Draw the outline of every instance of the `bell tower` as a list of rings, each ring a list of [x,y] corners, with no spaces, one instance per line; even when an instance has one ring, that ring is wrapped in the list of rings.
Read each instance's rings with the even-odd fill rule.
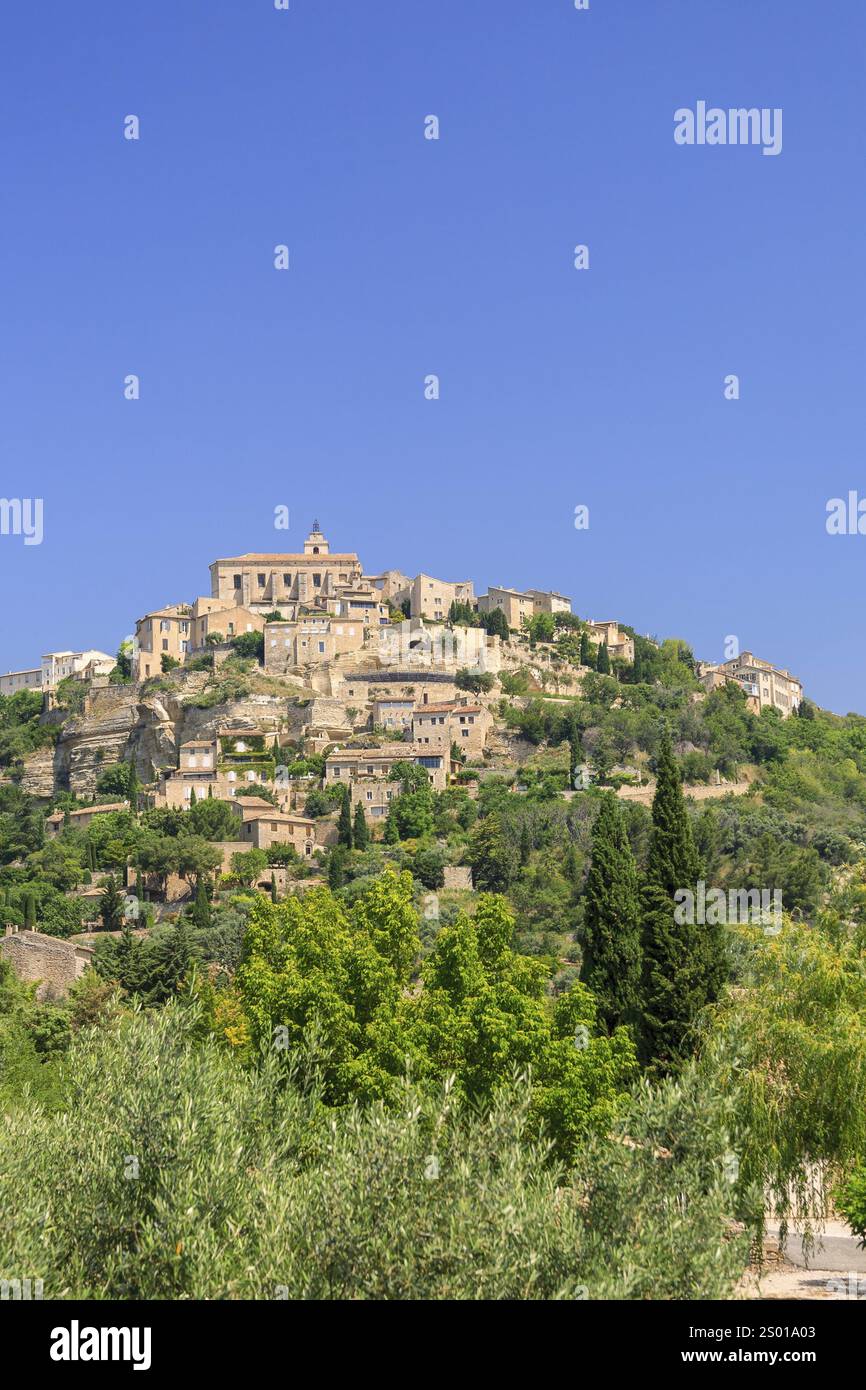
[[[329,554],[329,544],[320,529],[319,520],[314,520],[311,531],[304,543],[304,555],[325,555]]]

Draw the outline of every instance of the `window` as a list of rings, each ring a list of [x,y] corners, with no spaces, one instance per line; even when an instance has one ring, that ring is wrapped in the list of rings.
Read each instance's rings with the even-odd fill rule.
[[[181,635],[186,636],[189,631],[189,625],[188,621],[180,621],[179,628]]]
[[[318,649],[319,653],[325,653],[325,642],[318,642]]]
[[[366,800],[368,801],[372,801],[373,799],[373,795],[372,791],[367,791],[366,794]]]
[[[322,577],[320,573],[313,573],[313,582],[314,588],[321,588],[321,581]]]
[[[257,583],[259,588],[264,588],[266,581],[266,575],[263,573],[257,573]]]
[[[283,573],[283,583],[286,588],[290,588],[292,583],[292,577],[290,573]]]
[[[167,632],[171,630],[171,625],[170,620],[163,619],[160,622],[159,628],[160,632]]]
[[[163,651],[168,651],[169,644],[167,639],[162,639],[161,647]]]
[[[464,739],[469,737],[469,731],[468,729],[465,729],[461,730],[461,735]]]
[[[240,590],[242,587],[242,575],[236,573],[233,577],[233,586],[235,590]]]

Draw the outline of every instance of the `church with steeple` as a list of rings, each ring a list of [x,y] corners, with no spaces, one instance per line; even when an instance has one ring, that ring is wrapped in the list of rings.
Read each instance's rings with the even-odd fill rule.
[[[246,608],[255,613],[266,613],[299,605],[309,607],[324,606],[324,600],[338,597],[341,589],[357,587],[363,572],[360,559],[355,552],[333,552],[316,519],[305,541],[302,553],[250,553],[215,560],[210,567],[212,597]]]

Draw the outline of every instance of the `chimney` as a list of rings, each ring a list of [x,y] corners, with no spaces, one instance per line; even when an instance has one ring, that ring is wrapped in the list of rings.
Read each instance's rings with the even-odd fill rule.
[[[5,926],[5,936],[7,938],[13,934],[14,929],[12,924],[6,923]]]

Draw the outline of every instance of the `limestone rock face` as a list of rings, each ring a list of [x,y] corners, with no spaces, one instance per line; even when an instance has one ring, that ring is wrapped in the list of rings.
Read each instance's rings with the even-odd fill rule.
[[[98,777],[103,768],[123,760],[130,733],[135,721],[135,705],[134,686],[111,686],[92,692],[86,713],[67,720],[60,733],[54,757],[54,790],[68,790],[81,797],[89,797],[95,794]]]
[[[49,799],[54,791],[54,768],[55,750],[50,748],[37,751],[25,758],[21,786],[25,793],[38,798]]]
[[[105,768],[120,762],[134,762],[140,783],[152,783],[161,771],[178,767],[180,746],[186,741],[216,736],[218,730],[228,726],[272,732],[300,743],[306,726],[313,722],[350,730],[342,701],[292,695],[255,694],[207,708],[198,708],[182,700],[205,686],[203,676],[198,685],[194,676],[173,690],[143,691],[141,686],[111,686],[92,691],[84,714],[65,720],[55,749],[34,754],[26,761],[23,786],[34,795],[44,798],[65,789],[85,799],[95,794],[98,777]]]

